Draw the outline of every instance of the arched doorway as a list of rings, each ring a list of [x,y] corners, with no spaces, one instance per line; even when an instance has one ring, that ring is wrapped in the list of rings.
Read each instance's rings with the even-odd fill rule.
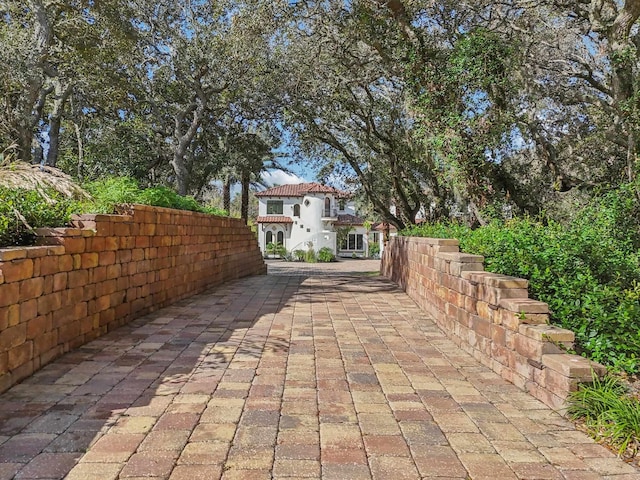
[[[264,241],[263,252],[268,255],[282,255],[285,247],[286,249],[286,226],[275,224],[267,225],[264,232]]]

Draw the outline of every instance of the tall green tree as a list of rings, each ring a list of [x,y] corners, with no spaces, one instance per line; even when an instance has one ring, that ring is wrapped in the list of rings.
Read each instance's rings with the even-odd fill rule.
[[[299,142],[301,153],[319,159],[321,171],[328,175],[338,172],[364,191],[380,217],[400,228],[415,222],[418,212],[432,205],[441,212],[445,207],[446,192],[442,191],[437,180],[434,159],[414,137],[415,120],[407,102],[407,85],[401,77],[404,65],[384,59],[383,50],[368,38],[369,19],[364,16],[359,2],[330,2],[303,6],[294,16],[305,20],[292,23],[284,39],[289,43],[287,63],[289,93],[286,117]]]
[[[130,10],[127,2],[61,2],[50,0],[29,0],[25,2],[5,2],[0,21],[0,37],[3,47],[0,51],[0,101],[4,115],[0,127],[0,139],[4,147],[14,145],[18,157],[24,161],[56,165],[58,157],[62,122],[68,109],[70,97],[77,91],[87,91],[99,84],[117,86],[121,62],[116,57],[131,47],[132,29],[127,20]]]

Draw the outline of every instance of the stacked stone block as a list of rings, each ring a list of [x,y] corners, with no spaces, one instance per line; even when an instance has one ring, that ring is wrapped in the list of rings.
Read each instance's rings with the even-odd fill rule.
[[[514,384],[530,393],[551,407],[562,410],[569,392],[576,390],[579,384],[592,381],[594,372],[599,375],[604,374],[604,367],[579,356],[567,353],[574,343],[574,332],[549,324],[548,304],[528,298],[528,280],[483,271],[484,257],[459,252],[458,240],[402,237],[392,239],[383,255],[382,274],[400,285],[438,324],[458,346]]]
[[[38,246],[0,249],[0,392],[5,390],[60,355],[138,317],[219,284],[249,275],[266,274],[266,268],[254,234],[241,220],[163,208],[135,205],[124,215],[82,215],[73,217],[73,228],[39,229]]]

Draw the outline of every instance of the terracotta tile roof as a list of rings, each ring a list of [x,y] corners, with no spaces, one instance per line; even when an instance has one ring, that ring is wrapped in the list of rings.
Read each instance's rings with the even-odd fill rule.
[[[335,222],[335,225],[363,225],[364,219],[354,215],[348,214],[339,214],[337,222]]]
[[[269,196],[276,197],[302,197],[309,193],[332,193],[340,197],[350,197],[349,193],[338,189],[315,182],[310,183],[292,184],[283,185],[270,188],[261,192],[256,193],[256,197],[265,197]]]
[[[290,217],[282,216],[277,216],[271,215],[273,216],[261,216],[257,217],[257,223],[293,223],[293,221]]]

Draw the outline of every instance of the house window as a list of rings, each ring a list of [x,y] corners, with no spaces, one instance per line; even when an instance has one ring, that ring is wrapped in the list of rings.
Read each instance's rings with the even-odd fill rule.
[[[343,241],[341,246],[341,250],[345,250],[362,251],[363,249],[363,234],[349,234]]]
[[[324,201],[324,217],[330,217],[331,215],[331,201],[329,197],[326,197]]]
[[[266,244],[272,243],[273,241],[273,235],[271,231],[267,231],[265,237]]]
[[[278,231],[277,234],[277,243],[281,245],[285,244],[284,243],[284,234],[282,231]]]
[[[340,199],[339,202],[339,207],[341,211],[344,211],[345,209],[346,203],[344,199]]]
[[[295,204],[293,207],[293,216],[298,217],[300,217],[300,206],[299,204]]]
[[[372,238],[372,242],[377,244],[378,242],[379,244],[380,234],[379,232],[372,232],[371,234]]]
[[[282,215],[283,213],[283,201],[281,200],[268,200],[267,203],[267,214],[270,215]]]

